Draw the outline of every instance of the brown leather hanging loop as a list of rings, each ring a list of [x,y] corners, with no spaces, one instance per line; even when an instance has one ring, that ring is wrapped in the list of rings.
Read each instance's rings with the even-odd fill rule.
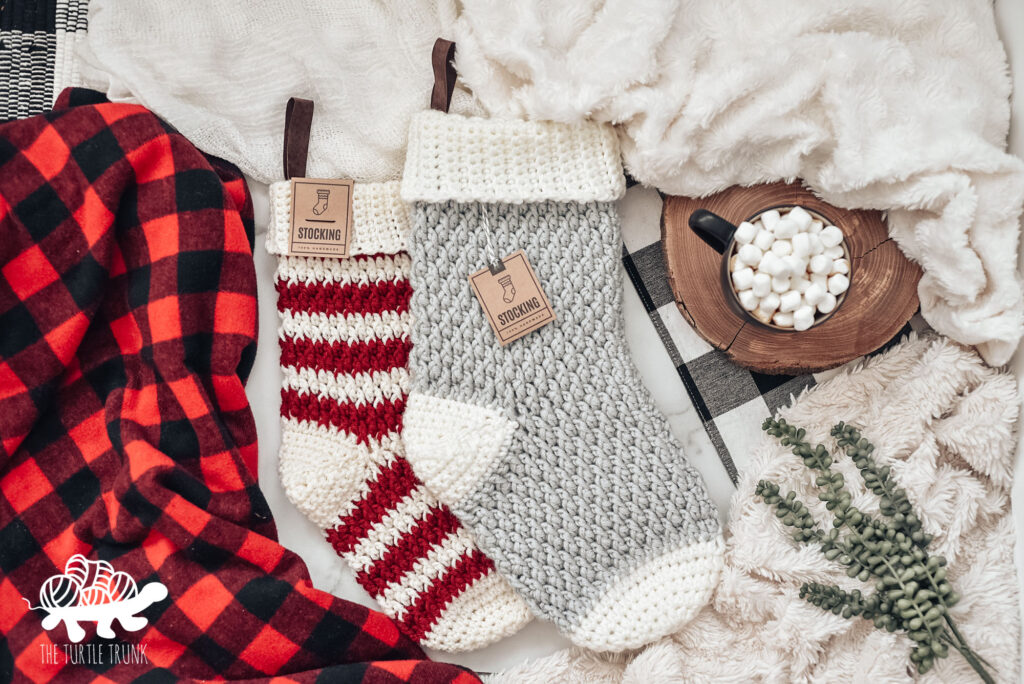
[[[431,108],[443,112],[448,113],[453,93],[457,76],[453,62],[456,46],[454,42],[439,38],[435,42],[432,52],[432,64],[434,75],[434,83],[431,98]]]
[[[313,101],[299,98],[290,98],[287,104],[286,113],[283,156],[285,180],[295,177],[305,177],[311,124],[314,107]]]

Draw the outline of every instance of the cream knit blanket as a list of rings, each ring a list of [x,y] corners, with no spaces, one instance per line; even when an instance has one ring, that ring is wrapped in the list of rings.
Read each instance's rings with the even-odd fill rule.
[[[1014,525],[1009,506],[1019,401],[1015,378],[987,367],[976,354],[944,338],[929,336],[910,340],[804,393],[791,407],[779,411],[790,423],[808,428],[808,440],[834,446],[828,430],[841,419],[862,427],[864,436],[874,443],[879,464],[891,464],[898,482],[907,491],[928,532],[936,535],[930,549],[949,560],[949,575],[963,600],[951,610],[959,628],[973,649],[992,664],[997,682],[1018,682],[1020,674],[1020,622],[1013,552]],[[757,480],[770,479],[797,492],[819,520],[832,520],[814,494],[812,475],[790,451],[767,437],[742,476],[731,506],[725,569],[713,601],[684,630],[630,657],[612,659],[576,650],[529,662],[493,677],[492,684],[650,682],[907,682],[911,641],[902,634],[881,632],[862,619],[848,620],[817,609],[797,596],[801,583],[813,581],[863,589],[813,547],[794,543],[770,509],[752,495]],[[972,669],[954,651],[920,682],[976,682]],[[843,455],[833,467],[843,473],[857,507],[877,514],[877,498],[867,493],[852,461]]]
[[[925,269],[919,292],[924,316],[934,328],[963,343],[976,345],[989,363],[1006,363],[1021,337],[1024,308],[1016,267],[1020,215],[1024,201],[1024,163],[1004,151],[1009,123],[1010,82],[1004,50],[996,32],[991,0],[846,0],[839,2],[724,0],[582,0],[578,2],[447,0],[450,13],[458,15],[452,30],[461,78],[493,115],[564,121],[591,119],[619,124],[627,168],[636,179],[670,194],[702,196],[732,185],[801,177],[826,200],[843,207],[887,210],[891,233],[905,253]]]
[[[430,55],[436,37],[447,35],[435,0],[405,0],[399,3],[382,0],[175,0],[90,0],[88,37],[75,50],[81,82],[104,91],[111,100],[140,102],[173,125],[200,149],[232,162],[251,178],[268,183],[283,179],[282,150],[286,101],[293,96],[315,100],[309,148],[308,176],[326,178],[349,178],[366,183],[400,179],[412,114],[428,107],[433,80]],[[452,111],[475,114],[479,109],[461,88],[454,95]]]

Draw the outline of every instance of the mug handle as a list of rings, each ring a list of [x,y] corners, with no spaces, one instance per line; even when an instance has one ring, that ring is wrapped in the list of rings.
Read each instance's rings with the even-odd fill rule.
[[[705,209],[698,209],[691,214],[688,221],[690,228],[707,244],[723,255],[732,240],[737,227],[723,218]]]

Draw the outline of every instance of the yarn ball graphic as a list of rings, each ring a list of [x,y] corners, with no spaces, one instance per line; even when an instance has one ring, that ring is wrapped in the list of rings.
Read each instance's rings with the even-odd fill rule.
[[[98,579],[94,582],[93,587],[101,588],[109,595],[109,600],[115,602],[134,598],[138,593],[137,585],[132,577],[123,571],[118,571],[107,577],[102,579]]]
[[[115,571],[108,561],[100,560],[98,561],[93,561],[89,563],[91,572],[87,583],[82,586],[93,586],[106,584]]]
[[[111,603],[111,595],[101,586],[92,585],[81,590],[79,597],[79,604],[84,606]]]
[[[40,591],[40,603],[48,608],[99,605],[131,599],[138,595],[138,589],[133,577],[122,571],[115,571],[106,560],[91,561],[80,554],[75,554],[66,562],[64,574],[54,576],[46,581]]]
[[[39,594],[39,600],[41,605],[49,609],[68,607],[78,605],[80,600],[81,586],[75,577],[63,574],[51,576],[41,587]]]
[[[89,575],[89,569],[90,563],[82,554],[74,554],[67,562],[64,570],[64,574],[75,579],[80,586],[86,586]]]

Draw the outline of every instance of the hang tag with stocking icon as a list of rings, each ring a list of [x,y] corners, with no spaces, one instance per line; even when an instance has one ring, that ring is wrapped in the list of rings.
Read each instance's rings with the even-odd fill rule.
[[[471,286],[482,307],[484,314],[502,346],[506,345],[540,328],[556,319],[555,314],[524,251],[520,250],[503,259],[496,265],[482,268],[469,276]]]
[[[353,181],[348,179],[324,179],[292,178],[291,227],[288,254],[295,256],[314,256],[344,258],[348,256],[352,233],[352,203]]]

